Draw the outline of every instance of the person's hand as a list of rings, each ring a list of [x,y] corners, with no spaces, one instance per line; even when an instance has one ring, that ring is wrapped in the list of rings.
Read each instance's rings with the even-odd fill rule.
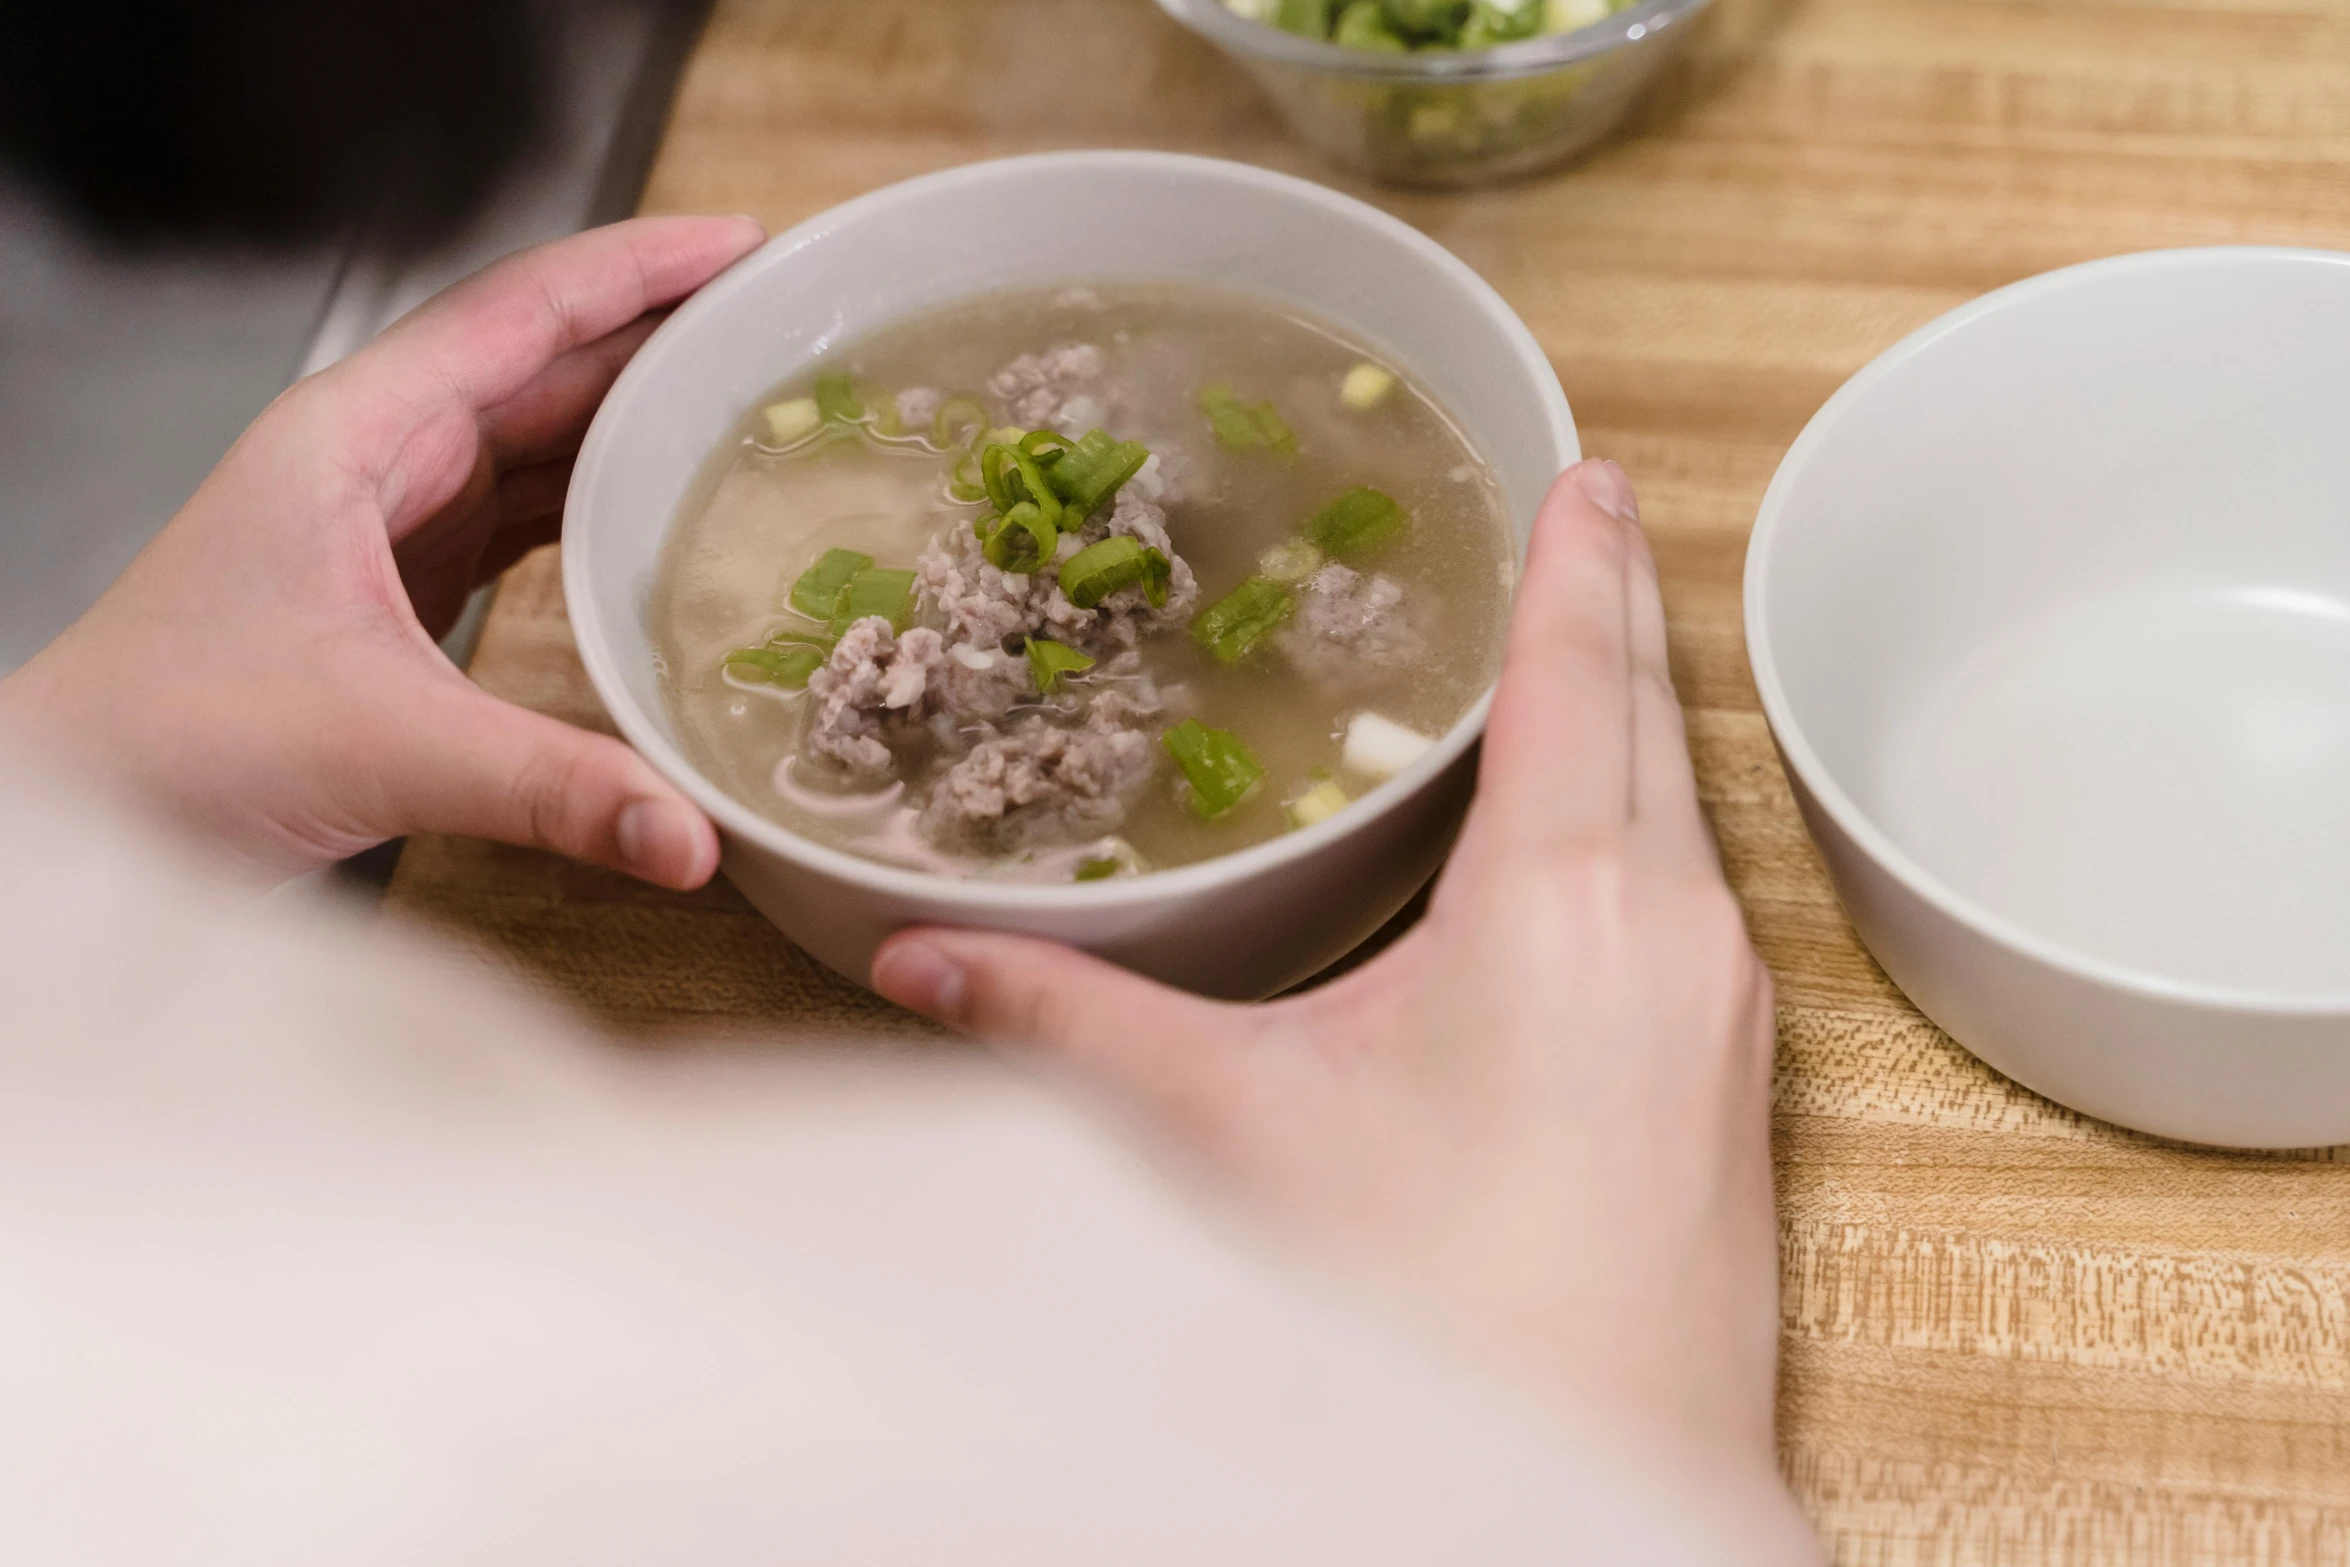
[[[1155,1132],[1254,1204],[1447,1305],[1563,1395],[1738,1472],[1781,1500],[1772,1459],[1777,1277],[1767,1110],[1773,1043],[1773,999],[1702,817],[1670,675],[1658,584],[1627,480],[1613,464],[1585,462],[1556,486],[1536,528],[1467,826],[1421,924],[1369,965],[1321,989],[1263,1007],[1222,1005],[1175,992],[1065,948],[1003,935],[925,929],[899,935],[876,956],[875,986],[903,1004],[1016,1051],[1036,1052],[1109,1090]]]
[[[557,533],[571,459],[603,394],[663,311],[755,246],[763,235],[750,219],[680,218],[628,221],[519,254],[436,297],[354,356],[290,388],[246,432],[188,503],[85,616],[0,688],[0,723],[63,750],[159,808],[232,865],[269,878],[316,868],[408,831],[454,832],[543,847],[685,889],[714,873],[716,833],[699,812],[624,744],[494,700],[472,685],[437,648],[473,588]]]

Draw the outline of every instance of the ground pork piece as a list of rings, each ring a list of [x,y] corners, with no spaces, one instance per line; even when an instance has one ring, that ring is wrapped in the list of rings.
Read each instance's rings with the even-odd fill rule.
[[[1147,728],[1165,714],[1166,704],[1151,677],[1140,671],[1139,658],[1128,655],[1101,668],[1118,678],[1120,683],[1096,691],[1087,710],[1087,721],[1090,726],[1107,731],[1123,728]]]
[[[945,640],[936,631],[920,627],[895,636],[887,619],[875,615],[855,622],[836,645],[828,661],[808,677],[811,707],[805,749],[835,764],[859,782],[879,782],[889,776],[893,761],[892,747],[918,729],[929,711],[932,680],[946,658]]]
[[[1100,641],[1104,617],[1095,611],[1076,608],[1059,589],[1057,560],[1032,573],[1007,573],[986,563],[978,541],[968,528],[954,527],[916,561],[917,579],[926,598],[946,621],[951,642],[1016,652],[1029,635],[1042,635],[1090,651]]]
[[[949,642],[1016,651],[1027,636],[1045,636],[1100,658],[1135,647],[1142,634],[1187,622],[1200,596],[1194,573],[1170,543],[1165,509],[1153,496],[1165,493],[1158,475],[1148,462],[1109,507],[1063,538],[1055,560],[1030,573],[1008,573],[986,563],[975,530],[959,524],[949,528],[915,563],[921,591],[946,624]],[[1116,534],[1130,535],[1168,556],[1171,580],[1166,602],[1154,610],[1141,587],[1125,589],[1087,610],[1073,605],[1059,587],[1059,565],[1082,548]]]
[[[963,748],[959,738],[965,731],[1000,721],[1013,706],[1033,695],[1033,684],[1024,655],[965,643],[954,643],[930,678],[929,696],[934,710],[934,731],[954,749]]]
[[[1275,637],[1279,648],[1301,672],[1326,685],[1356,684],[1364,674],[1410,665],[1425,654],[1425,640],[1405,606],[1403,586],[1381,574],[1365,575],[1338,563],[1322,567],[1300,585],[1297,612]]]
[[[945,400],[943,391],[928,387],[914,387],[899,391],[894,402],[900,427],[910,434],[927,434]]]
[[[1028,574],[1004,572],[984,561],[979,541],[969,527],[958,523],[933,543],[916,561],[917,579],[923,596],[946,622],[950,641],[991,649],[1015,643],[1033,628],[1032,602],[1036,595],[1036,581]]]
[[[1021,355],[990,378],[989,391],[1004,404],[1011,423],[1023,429],[1054,429],[1074,438],[1101,424],[1107,409],[1102,381],[1106,364],[1100,349],[1092,344],[1063,344],[1040,354]]]
[[[934,844],[956,851],[1006,853],[1037,846],[1085,841],[1113,831],[1124,821],[1130,798],[1149,780],[1158,751],[1148,731],[1127,726],[1131,715],[1120,705],[1097,699],[1084,726],[1064,728],[1039,715],[1028,716],[1010,731],[983,741],[936,777],[922,812],[921,829]]]

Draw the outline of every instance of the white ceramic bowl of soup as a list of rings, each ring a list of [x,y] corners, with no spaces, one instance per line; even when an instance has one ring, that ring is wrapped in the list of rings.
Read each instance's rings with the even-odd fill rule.
[[[1415,375],[1481,448],[1505,497],[1520,554],[1547,484],[1580,454],[1569,408],[1547,357],[1507,304],[1465,264],[1404,223],[1324,187],[1235,163],[1150,152],[1081,152],[1016,158],[923,177],[856,199],[775,238],[686,303],[646,342],[601,407],[580,453],[569,495],[563,552],[567,608],[585,666],[620,732],[720,826],[726,875],[784,932],[822,962],[863,984],[877,945],[900,928],[931,923],[993,928],[1067,941],[1196,992],[1238,998],[1266,996],[1312,976],[1365,940],[1398,911],[1437,869],[1465,808],[1489,698],[1480,698],[1421,759],[1331,819],[1223,857],[1134,878],[1061,886],[954,880],[879,863],[808,840],[744,806],[687,762],[656,674],[653,616],[664,543],[699,471],[757,398],[828,351],[921,310],[992,291],[1083,281],[1201,282],[1290,305],[1342,327]]]
[[[1857,929],[1892,979],[1952,1036],[2018,1082],[2088,1114],[2164,1136],[2241,1147],[2308,1146],[2350,1141],[2350,256],[2269,248],[2139,254],[2064,270],[1996,292],[1936,322],[1882,356],[1827,403],[1788,454],[1765,498],[1747,559],[1746,628],[1759,691],[1804,815]]]

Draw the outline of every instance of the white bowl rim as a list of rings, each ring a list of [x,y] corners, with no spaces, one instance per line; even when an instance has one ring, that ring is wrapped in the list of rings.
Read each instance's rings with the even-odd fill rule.
[[[896,867],[821,845],[759,815],[712,784],[666,739],[630,697],[589,587],[594,555],[584,538],[566,537],[562,560],[566,605],[580,656],[595,689],[625,739],[725,831],[805,867],[883,893],[954,911],[1105,911],[1149,906],[1230,885],[1315,853],[1372,822],[1430,783],[1481,738],[1494,695],[1491,685],[1419,761],[1323,821],[1225,855],[1146,875],[1080,884],[1030,884],[958,879]],[[1112,167],[1221,179],[1325,208],[1371,227],[1419,256],[1476,299],[1547,395],[1543,412],[1556,449],[1579,451],[1570,410],[1549,359],[1521,319],[1483,277],[1436,241],[1377,207],[1317,183],[1230,160],[1156,151],[1095,149],[1023,155],[974,163],[911,178],[844,202],[771,239],[685,301],[641,346],[600,405],[577,458],[566,504],[578,506],[612,456],[619,420],[667,347],[702,318],[724,310],[754,275],[851,223],[938,192],[1043,167]]]
[[[1743,611],[1749,660],[1764,712],[1786,761],[1834,823],[1907,890],[1958,923],[2021,956],[2086,981],[2154,1001],[2232,1012],[2308,1018],[2350,1016],[2350,993],[2264,990],[2185,980],[2088,955],[2025,930],[1937,877],[1882,831],[1839,784],[1796,722],[1771,645],[1767,607],[1768,566],[1779,529],[1805,469],[1842,417],[1899,368],[1980,319],[2049,294],[2115,277],[2234,264],[2310,263],[2350,267],[2350,254],[2314,248],[2277,246],[2211,246],[2157,250],[2096,259],[2033,276],[1982,295],[1918,329],[1875,358],[1841,387],[1811,418],[1774,473],[1750,535],[1743,587]]]

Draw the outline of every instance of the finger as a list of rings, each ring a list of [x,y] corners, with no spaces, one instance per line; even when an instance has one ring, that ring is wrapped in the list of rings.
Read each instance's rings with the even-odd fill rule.
[[[502,468],[543,463],[575,454],[594,414],[622,370],[667,314],[657,311],[632,321],[611,333],[562,354],[513,395],[482,415],[482,435],[494,459]]]
[[[927,928],[900,933],[882,946],[873,963],[874,989],[902,1006],[1008,1051],[1039,1056],[1160,1114],[1186,1116],[1200,1110],[1228,1042],[1244,1026],[1248,1010],[1187,995],[1070,948],[1042,940],[982,932]]]
[[[681,891],[702,885],[715,873],[719,853],[715,830],[699,811],[624,743],[503,702],[452,676],[397,727],[403,754],[385,771],[395,779],[390,811],[413,830],[460,834],[557,852]]]
[[[1632,674],[1633,818],[1669,848],[1712,855],[1712,842],[1699,806],[1684,718],[1671,675],[1666,621],[1655,559],[1644,535],[1633,529],[1627,589]]]
[[[447,388],[470,410],[490,410],[514,397],[561,357],[689,294],[761,242],[764,230],[748,218],[675,217],[634,219],[519,252],[458,284],[403,318],[361,355]]]
[[[1586,462],[1568,470],[1552,488],[1536,522],[1480,763],[1479,802],[1483,816],[1503,823],[1509,837],[1580,836],[1622,828],[1630,813],[1632,720],[1627,581],[1632,534],[1625,515],[1632,505],[1630,485],[1613,463]]]

